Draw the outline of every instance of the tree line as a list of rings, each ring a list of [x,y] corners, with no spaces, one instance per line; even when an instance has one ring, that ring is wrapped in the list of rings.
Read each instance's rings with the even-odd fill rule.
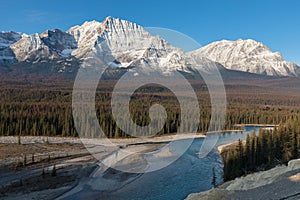
[[[20,86],[16,87],[5,87],[0,87],[0,135],[30,135],[37,136],[41,135],[50,136],[78,136],[78,132],[75,128],[72,113],[72,91],[69,87],[57,86],[30,86],[24,88]],[[275,124],[284,123],[298,117],[299,119],[300,111],[296,98],[292,101],[285,96],[260,95],[260,101],[254,101],[253,95],[244,95],[228,94],[228,99],[227,114],[224,129],[231,129],[234,124]],[[170,91],[150,88],[147,89],[143,88],[132,96],[130,104],[130,109],[132,120],[137,124],[141,126],[150,124],[149,111],[150,106],[157,103],[162,105],[166,109],[168,117],[162,129],[158,134],[165,134],[176,133],[181,124],[180,106],[176,98]],[[96,107],[98,120],[103,131],[108,137],[128,137],[128,135],[117,126],[111,111],[111,91],[108,87],[101,90],[97,91],[96,100]],[[204,132],[208,130],[211,117],[209,95],[206,91],[197,91],[199,101],[200,115],[198,132]],[[89,123],[89,113],[84,113],[83,118]],[[93,134],[83,131],[87,136]]]
[[[258,136],[254,131],[251,135],[247,135],[246,141],[244,143],[239,139],[238,144],[221,153],[224,163],[224,180],[227,181],[246,174],[262,170],[266,170],[280,164],[286,164],[292,159],[299,158],[300,154],[300,141],[299,118],[296,118],[283,124],[281,124],[276,128],[274,130],[260,129]]]

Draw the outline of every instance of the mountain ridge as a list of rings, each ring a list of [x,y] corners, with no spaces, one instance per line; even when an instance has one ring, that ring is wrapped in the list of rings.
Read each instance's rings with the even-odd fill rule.
[[[285,61],[279,52],[273,52],[265,45],[261,42],[250,39],[245,40],[239,39],[235,41],[223,40],[214,42],[194,51],[194,52],[204,56],[212,60],[213,61],[221,63],[225,68],[230,69],[243,71],[253,73],[269,75],[274,76],[296,76],[298,67],[297,64]]]
[[[40,34],[37,33],[29,35],[21,33],[11,32],[0,32],[0,63],[3,65],[14,65],[22,63],[36,65],[49,62],[56,66],[51,68],[60,73],[77,70],[66,70],[66,68],[72,68],[71,64],[80,62],[84,60],[88,53],[92,52],[103,59],[110,66],[114,68],[129,68],[134,71],[138,67],[145,71],[158,71],[165,75],[169,75],[176,71],[181,71],[189,73],[194,73],[193,68],[199,70],[209,70],[211,65],[217,66],[221,65],[230,70],[235,70],[272,76],[297,76],[298,65],[284,61],[280,53],[273,53],[269,48],[262,44],[253,40],[221,41],[214,42],[204,47],[188,53],[180,49],[173,46],[163,39],[158,36],[153,36],[141,26],[135,23],[129,21],[108,16],[102,22],[94,21],[87,21],[80,25],[73,26],[65,32],[58,29],[47,30]],[[201,57],[199,66],[192,66],[190,57]],[[247,48],[235,49],[242,43],[248,44]],[[231,55],[225,55],[226,52],[231,52]],[[227,45],[232,43],[237,45]]]

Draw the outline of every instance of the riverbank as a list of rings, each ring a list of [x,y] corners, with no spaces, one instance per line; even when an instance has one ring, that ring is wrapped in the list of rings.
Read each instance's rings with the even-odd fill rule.
[[[203,192],[199,193],[191,194],[185,199],[190,200],[196,200],[200,199],[207,200],[215,200],[246,199],[286,199],[293,200],[300,199],[300,158],[295,160],[291,160],[288,164],[288,166],[278,166],[272,169],[266,171],[254,173],[243,177],[237,178],[232,181],[226,182],[216,188]]]
[[[220,154],[225,151],[229,149],[238,144],[238,141],[234,142],[222,145],[218,146],[217,149]]]
[[[87,172],[84,178],[79,181],[68,183],[70,187],[65,191],[69,191],[62,197],[75,197],[78,195],[93,195],[100,194],[104,197],[110,197],[113,199],[118,199],[126,194],[130,200],[140,196],[145,195],[146,191],[155,190],[157,196],[164,195],[170,199],[178,199],[178,195],[185,195],[180,197],[183,199],[189,194],[193,192],[208,190],[211,186],[208,181],[211,176],[211,168],[212,164],[221,170],[222,166],[222,162],[216,150],[212,155],[208,156],[204,159],[199,159],[198,155],[199,149],[203,140],[195,140],[195,143],[173,166],[165,168],[155,173],[148,173],[141,175],[122,172],[111,169],[99,164],[94,161],[95,166],[100,165],[95,170]],[[9,142],[6,146],[13,145],[17,148],[20,146],[24,147],[37,146],[46,149],[52,145],[62,146],[65,145],[70,145],[70,148],[65,150],[65,156],[72,152],[72,146],[83,146],[82,141],[89,144],[97,146],[101,146],[101,157],[109,157],[115,149],[108,146],[103,146],[104,142],[100,139],[72,138],[50,137],[21,137],[21,141],[22,145],[17,145],[18,137],[1,137],[0,143]],[[179,140],[183,139],[194,138],[194,134],[183,134],[175,136],[171,135],[149,138],[137,138],[111,139],[114,145],[121,146],[122,149],[134,152],[137,150],[143,152],[154,151],[166,142],[171,141],[175,139]],[[127,166],[135,166],[148,165],[144,158],[139,155],[133,155],[118,165]],[[171,149],[167,149],[167,151],[161,152],[159,156],[163,156],[162,161],[166,160],[172,157],[173,153]],[[186,184],[178,180],[189,180],[191,187],[186,188]],[[162,188],[166,187],[166,183],[171,193],[166,193]],[[196,134],[195,138],[205,138],[205,135]],[[136,194],[136,188],[142,185],[144,185],[137,194]],[[77,158],[82,164],[86,162],[79,157]],[[56,165],[60,167],[62,163],[57,161]],[[233,133],[232,136],[242,136],[239,134]],[[68,162],[69,158],[65,158],[63,162]],[[159,159],[157,154],[153,159]],[[39,175],[42,169],[38,168]],[[148,195],[154,195],[153,191]],[[59,167],[57,172],[62,171]],[[167,195],[174,195],[172,198]],[[45,156],[49,152],[45,151]],[[176,187],[172,184],[176,182]],[[199,185],[197,189],[194,185]],[[52,165],[47,168],[51,169]],[[179,174],[178,168],[181,169]],[[194,174],[198,174],[196,177]],[[202,180],[200,177],[204,177]]]
[[[104,138],[98,138],[100,139],[95,138],[63,137],[58,137],[36,136],[21,136],[20,138],[21,140],[21,144],[26,144],[49,143],[69,143],[78,144],[82,143],[89,144],[99,144],[101,145],[106,143],[105,141],[104,143]],[[175,140],[203,138],[207,137],[206,136],[205,134],[191,134],[187,133],[185,134],[167,135],[151,137],[128,138],[113,138],[109,139],[110,142],[117,145],[135,144],[149,142],[169,142]],[[9,144],[13,143],[17,144],[18,142],[18,136],[1,136],[0,139],[0,144],[3,143]]]
[[[215,200],[226,199],[224,200],[237,199],[285,199],[296,200],[300,199],[300,159],[296,159],[288,162],[287,166],[283,165],[277,166],[269,170],[258,172],[253,173],[245,176],[239,177],[231,181],[225,182],[220,185],[216,188],[206,191],[198,193],[191,194],[185,199],[190,200],[196,200],[200,199]],[[236,147],[238,145],[238,141],[218,146],[217,149],[220,154],[224,154],[229,150]],[[245,140],[241,142],[245,144]]]
[[[232,126],[235,127],[243,127],[248,126],[255,127],[253,126],[258,127],[277,127],[280,125],[272,124],[236,124]]]
[[[0,171],[1,175],[0,182],[0,199],[54,199],[74,187],[79,181],[81,179],[92,172],[97,165],[96,159],[92,156],[89,153],[82,144],[68,143],[61,142],[48,144],[44,143],[35,143],[21,144],[21,145],[13,143],[0,143]],[[52,171],[55,166],[55,173]]]
[[[174,140],[182,140],[190,138],[204,138],[204,135],[183,134],[176,136],[172,135],[150,138],[140,138],[112,139],[113,146],[104,146],[103,139],[61,138],[63,137],[21,137],[21,144],[18,144],[18,137],[0,137],[0,152],[1,150],[0,165],[1,177],[0,182],[3,187],[0,191],[0,198],[3,199],[17,198],[22,199],[52,199],[64,194],[68,195],[72,195],[73,189],[85,186],[79,190],[88,191],[85,187],[87,186],[85,180],[94,181],[94,188],[97,184],[97,192],[104,192],[118,191],[124,187],[130,186],[132,181],[137,181],[141,174],[134,174],[117,171],[106,167],[99,163],[97,159],[93,158],[82,143],[83,142],[99,147],[101,151],[97,152],[97,157],[105,158],[111,156],[117,148],[113,145],[122,146],[122,149],[132,151],[153,152],[165,143]],[[126,161],[122,162],[125,166],[140,165],[145,165],[144,158],[139,155],[131,155]],[[163,152],[158,156],[164,156],[163,160],[167,159],[172,155],[167,152]],[[53,178],[51,175],[54,165],[56,166],[57,175]],[[42,172],[44,168],[46,175],[44,179]],[[31,160],[34,155],[34,161]],[[35,183],[40,182],[40,184]]]

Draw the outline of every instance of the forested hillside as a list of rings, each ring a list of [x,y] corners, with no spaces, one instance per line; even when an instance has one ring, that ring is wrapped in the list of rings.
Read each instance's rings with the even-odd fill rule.
[[[255,132],[251,135],[247,136],[246,142],[238,141],[237,145],[222,153],[222,155],[224,162],[224,181],[231,180],[237,177],[248,174],[252,172],[269,169],[277,165],[281,164],[285,164],[292,159],[299,158],[300,152],[300,141],[299,118],[296,118],[289,120],[285,123],[280,123],[279,127],[273,130],[261,129],[257,137]]]
[[[1,96],[0,97],[0,135],[28,135],[67,136],[77,136],[72,116],[71,101],[72,103],[72,82],[63,81],[59,81],[23,82],[13,84],[2,81],[0,87]],[[277,94],[271,91],[269,93],[264,90],[251,86],[235,87],[232,85],[226,85],[227,95],[227,108],[226,125],[223,129],[232,129],[234,124],[250,123],[269,124],[277,124],[299,119],[300,111],[300,97],[295,95]],[[147,125],[150,121],[148,114],[149,107],[155,103],[160,103],[166,108],[168,115],[167,121],[163,129],[159,134],[164,134],[175,133],[180,123],[180,111],[179,104],[175,96],[167,88],[148,86],[141,88],[132,96],[130,104],[130,109],[133,119],[138,125]],[[126,137],[116,124],[111,113],[110,104],[112,87],[115,82],[111,81],[103,81],[97,92],[96,99],[96,105],[99,121],[103,130],[108,137]],[[192,82],[198,96],[200,111],[200,122],[198,132],[205,132],[208,128],[210,117],[210,101],[208,92],[202,83]]]

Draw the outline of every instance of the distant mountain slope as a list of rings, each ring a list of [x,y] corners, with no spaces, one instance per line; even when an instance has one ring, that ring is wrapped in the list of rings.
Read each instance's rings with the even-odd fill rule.
[[[242,40],[240,39],[236,41],[230,41],[224,40],[212,43],[197,50],[192,53],[196,54],[201,55],[221,64],[228,69],[230,69],[248,72],[259,74],[263,74],[273,76],[295,76],[297,75],[296,71],[298,67],[295,63],[288,62],[284,60],[279,52],[273,53],[268,47],[261,43],[253,40]]]

